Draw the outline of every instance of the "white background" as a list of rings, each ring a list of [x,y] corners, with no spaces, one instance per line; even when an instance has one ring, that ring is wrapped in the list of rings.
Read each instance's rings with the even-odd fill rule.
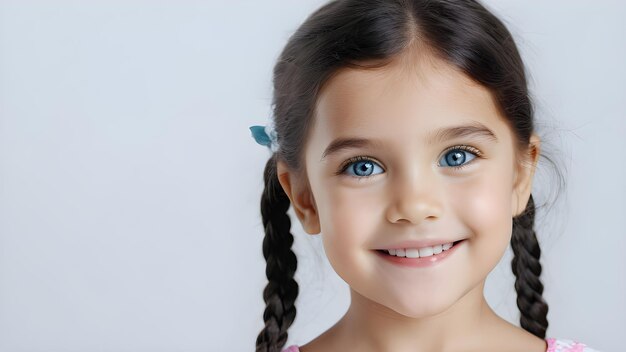
[[[261,250],[263,234],[259,204],[263,186],[262,171],[270,152],[253,141],[248,126],[264,124],[271,112],[271,73],[278,54],[298,25],[325,1],[96,1],[0,1],[0,351],[252,351],[263,324],[265,263]],[[626,7],[623,1],[529,1],[485,1],[514,34],[528,68],[540,135],[568,183],[544,221],[539,213],[537,231],[542,248],[544,296],[550,306],[548,336],[576,339],[605,352],[621,350],[626,323],[625,149]],[[331,326],[348,309],[348,288],[325,260],[319,237],[306,236],[291,209],[299,265],[296,278],[300,284],[297,319],[290,329],[288,343],[304,344]],[[509,251],[488,278],[486,294],[491,306],[506,319],[519,325]],[[541,160],[533,191],[538,203],[556,181],[550,166]]]

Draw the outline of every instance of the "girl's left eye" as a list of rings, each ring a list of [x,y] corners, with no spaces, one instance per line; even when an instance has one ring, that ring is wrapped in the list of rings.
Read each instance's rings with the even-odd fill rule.
[[[482,157],[482,152],[479,150],[473,147],[465,145],[458,145],[445,150],[441,159],[445,163],[450,165],[452,169],[459,170],[469,165],[474,158],[478,157]],[[356,173],[349,175],[360,179],[371,177],[371,172],[376,166],[382,170],[375,161],[371,157],[363,156],[357,156],[347,160],[336,174],[337,175],[341,175],[347,170],[353,171]],[[467,158],[466,155],[471,155],[472,157],[466,163]]]
[[[471,163],[471,161],[477,157],[482,157],[483,155],[481,151],[471,146],[465,145],[460,145],[449,148],[444,151],[442,159],[447,163],[451,163],[454,170],[459,170],[465,167]],[[466,159],[465,155],[471,155],[470,161],[466,162],[465,163]]]

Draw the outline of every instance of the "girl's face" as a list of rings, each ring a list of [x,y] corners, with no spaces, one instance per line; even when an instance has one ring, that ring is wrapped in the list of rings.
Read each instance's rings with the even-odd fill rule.
[[[313,126],[306,144],[306,175],[309,181],[311,208],[301,202],[296,204],[298,216],[309,233],[321,232],[324,249],[333,269],[356,293],[408,317],[429,316],[445,310],[484,280],[504,254],[512,235],[512,217],[524,210],[530,189],[531,171],[525,182],[516,183],[519,171],[515,160],[513,135],[498,111],[488,91],[448,65],[432,58],[407,64],[401,61],[377,71],[342,70],[326,83],[319,98]],[[449,258],[433,267],[409,268],[390,264],[374,251],[400,241],[423,239],[467,239]],[[466,125],[479,126],[494,134],[492,138],[485,132],[451,137],[436,132],[441,129]],[[367,139],[369,143],[338,149],[324,157],[325,149],[339,138]],[[469,145],[470,150],[448,148]],[[359,155],[367,160],[347,161]]]

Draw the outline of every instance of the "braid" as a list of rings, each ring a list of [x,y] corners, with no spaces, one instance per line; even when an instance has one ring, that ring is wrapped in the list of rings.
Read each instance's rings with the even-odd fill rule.
[[[297,260],[295,254],[291,249],[294,238],[290,232],[291,222],[287,212],[290,205],[289,199],[280,184],[276,175],[276,160],[275,155],[267,162],[264,173],[265,187],[261,200],[261,210],[265,233],[263,244],[263,254],[266,260],[266,275],[269,282],[262,293],[266,306],[263,316],[265,325],[257,337],[256,344],[256,352],[279,352],[286,343],[288,335],[287,331],[295,319],[296,313],[295,301],[299,291],[299,287],[293,276],[297,268]]]
[[[517,295],[517,305],[521,313],[520,321],[521,327],[544,340],[548,323],[547,319],[548,307],[542,296],[543,286],[539,278],[542,270],[540,262],[540,256],[541,252],[534,229],[535,205],[531,194],[525,211],[513,219],[513,230],[511,244],[514,255],[512,262],[512,270],[516,277],[515,284]]]

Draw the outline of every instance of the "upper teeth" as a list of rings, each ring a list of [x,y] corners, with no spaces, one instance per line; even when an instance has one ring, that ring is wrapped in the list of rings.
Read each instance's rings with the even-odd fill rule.
[[[393,249],[387,250],[390,255],[394,255],[400,257],[415,258],[432,256],[434,254],[438,254],[442,252],[451,248],[453,244],[451,243],[446,243],[442,245],[438,245],[430,247],[418,248],[420,249],[413,248]]]

